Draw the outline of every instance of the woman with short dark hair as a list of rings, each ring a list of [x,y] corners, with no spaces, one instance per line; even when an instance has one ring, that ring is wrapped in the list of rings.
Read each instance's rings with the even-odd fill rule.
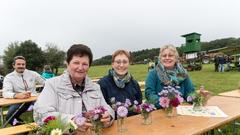
[[[89,47],[81,44],[77,44],[70,47],[67,52],[67,70],[62,75],[47,80],[44,88],[38,99],[35,104],[34,109],[34,118],[36,122],[41,123],[46,117],[51,116],[59,116],[63,119],[68,121],[74,118],[77,114],[81,114],[92,110],[97,107],[102,106],[107,110],[103,115],[101,120],[105,126],[110,126],[113,121],[114,117],[114,112],[111,108],[105,101],[101,91],[99,85],[92,82],[90,78],[87,75],[90,65],[92,61],[92,53]],[[90,122],[86,121],[84,124],[78,127],[78,131],[86,132],[88,128],[92,126]]]

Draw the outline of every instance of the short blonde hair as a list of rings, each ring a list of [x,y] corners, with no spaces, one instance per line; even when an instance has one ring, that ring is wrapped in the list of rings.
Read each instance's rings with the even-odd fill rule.
[[[131,57],[129,52],[125,50],[119,50],[115,51],[112,55],[112,64],[114,61],[116,56],[121,54],[126,55],[130,63],[131,59]]]
[[[176,47],[170,44],[168,45],[164,45],[162,48],[161,46],[159,56],[161,59],[161,54],[164,50],[168,49],[173,52],[177,60],[179,59],[179,55],[177,50]]]

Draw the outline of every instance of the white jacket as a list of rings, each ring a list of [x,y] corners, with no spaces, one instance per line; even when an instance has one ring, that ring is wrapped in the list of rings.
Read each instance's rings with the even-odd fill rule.
[[[101,106],[102,106],[107,109],[110,115],[111,115],[114,121],[114,112],[110,106],[106,103],[101,91],[99,85],[92,82],[89,77],[85,77],[85,87],[81,96],[73,89],[72,84],[69,77],[69,73],[65,72],[63,75],[56,77],[50,79],[46,81],[45,86],[43,90],[37,100],[34,106],[34,119],[37,123],[41,124],[46,117],[50,116],[54,116],[61,117],[61,119],[68,120],[72,119],[76,114],[82,113],[82,102],[83,102],[85,106],[87,111],[92,110],[96,107]]]

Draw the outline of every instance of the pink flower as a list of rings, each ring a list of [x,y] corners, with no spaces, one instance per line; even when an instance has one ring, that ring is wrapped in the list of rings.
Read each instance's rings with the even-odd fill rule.
[[[46,124],[50,121],[52,120],[56,120],[56,117],[54,116],[47,116],[49,117],[45,118],[43,122]]]
[[[166,97],[161,97],[159,103],[160,101],[160,105],[164,108],[168,108],[169,107],[170,99]]]
[[[124,106],[119,106],[117,109],[117,115],[120,117],[126,117],[128,113],[128,109]]]
[[[180,103],[181,103],[185,100],[179,95],[177,95],[177,97]]]

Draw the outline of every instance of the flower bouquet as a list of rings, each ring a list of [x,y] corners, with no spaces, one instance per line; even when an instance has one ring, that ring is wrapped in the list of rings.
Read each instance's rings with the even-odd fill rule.
[[[159,102],[160,106],[166,110],[167,114],[167,116],[171,117],[175,115],[176,107],[183,102],[183,98],[181,97],[181,93],[177,90],[181,87],[177,86],[168,86],[164,87],[162,91],[159,94],[160,97]]]
[[[124,118],[127,117],[128,113],[128,110],[131,105],[132,105],[129,99],[126,99],[125,102],[126,103],[116,102],[114,97],[111,98],[112,107],[115,111],[117,115],[117,122],[118,132],[123,132],[127,131],[127,129],[124,123]]]
[[[91,110],[87,112],[84,114],[85,118],[89,119],[91,123],[94,126],[92,127],[91,128],[91,135],[100,135],[102,134],[102,130],[103,124],[101,121],[102,115],[107,111],[104,107],[100,106],[98,107],[97,107],[93,110]]]
[[[148,125],[152,123],[151,114],[152,111],[156,109],[154,105],[146,102],[139,105],[138,104],[135,100],[134,103],[135,112],[140,113],[141,113],[142,117],[143,117],[143,121],[142,124],[144,125]]]
[[[44,119],[43,124],[39,126],[33,126],[29,125],[31,126],[29,127],[34,129],[34,133],[31,134],[38,135],[58,135],[69,134],[74,133],[74,129],[75,131],[74,125],[70,122],[71,121],[67,122],[64,120],[63,120],[59,117],[52,116],[48,116],[48,117]]]
[[[190,93],[188,97],[187,98],[187,102],[192,102],[193,104],[193,109],[194,111],[198,111],[202,110],[202,106],[206,106],[204,105],[206,104],[208,99],[211,97],[211,93],[207,91],[202,88],[200,88],[199,92],[193,91],[195,92]]]

